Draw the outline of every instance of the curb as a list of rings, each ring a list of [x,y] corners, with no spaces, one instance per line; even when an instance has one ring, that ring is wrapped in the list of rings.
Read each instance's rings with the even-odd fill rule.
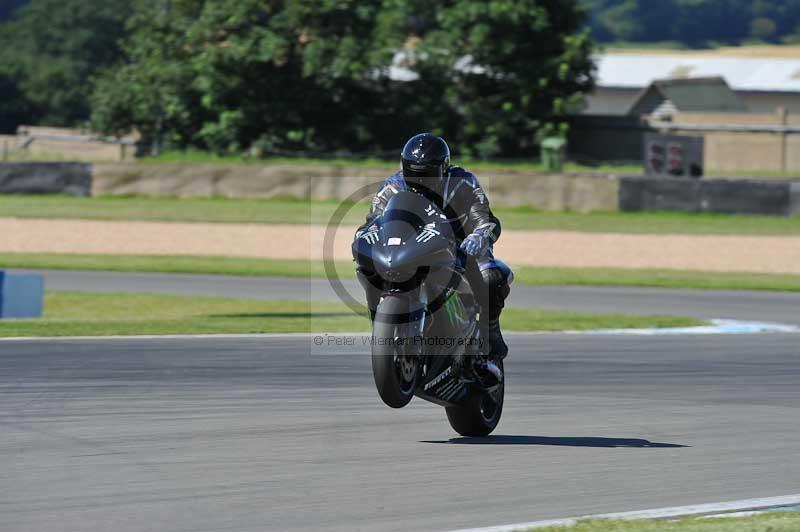
[[[609,519],[624,520],[647,519],[663,519],[689,517],[723,516],[743,512],[751,515],[798,505],[800,504],[800,494],[763,498],[748,499],[726,502],[662,508],[628,512],[601,514],[567,518],[535,521],[523,523],[467,529],[461,529],[449,532],[514,532],[553,526],[570,526],[587,519]]]

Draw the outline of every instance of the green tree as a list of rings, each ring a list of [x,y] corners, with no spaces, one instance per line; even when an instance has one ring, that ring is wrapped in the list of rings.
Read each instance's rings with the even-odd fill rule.
[[[94,98],[94,124],[106,131],[137,127],[152,141],[164,136],[168,145],[178,147],[195,146],[221,152],[241,150],[255,143],[266,151],[306,148],[328,149],[358,137],[358,103],[368,89],[376,62],[387,62],[387,49],[380,46],[376,29],[383,28],[378,3],[285,1],[281,2],[210,0],[187,0],[157,5],[140,1],[129,26],[131,36],[126,43],[127,63],[100,76]]]
[[[750,35],[755,38],[767,40],[775,35],[777,28],[776,23],[771,19],[767,17],[758,17],[750,21]]]
[[[18,125],[24,121],[30,114],[29,104],[20,92],[18,87],[11,79],[0,74],[0,133],[14,133]]]
[[[0,27],[0,75],[13,80],[20,94],[19,106],[26,109],[25,121],[53,125],[74,125],[89,117],[88,97],[91,91],[88,80],[97,68],[114,63],[120,56],[117,40],[123,33],[123,25],[128,12],[128,2],[124,0],[33,0],[15,13],[15,18]]]
[[[3,0],[0,4],[0,22],[4,21],[10,18],[13,14],[16,9],[25,4],[29,0]]]
[[[420,48],[427,60],[438,68],[425,70],[443,73],[448,82],[444,94],[444,101],[457,118],[448,134],[469,146],[471,155],[484,157],[493,155],[529,153],[535,141],[535,133],[548,123],[577,110],[581,92],[591,89],[592,63],[590,59],[591,42],[584,28],[585,14],[576,1],[562,0],[494,0],[490,2],[463,1],[451,2],[436,13],[437,27],[426,36]]]
[[[749,38],[772,39],[793,34],[800,19],[800,0],[661,0],[657,1],[635,0],[582,0],[590,10],[590,23],[594,36],[602,42],[619,41],[647,42],[671,40],[679,41],[690,46],[702,46],[718,42],[737,43]]]
[[[397,148],[408,135],[419,130],[435,130],[466,144],[470,153],[486,155],[530,150],[537,127],[569,111],[578,91],[590,87],[589,39],[581,29],[583,14],[574,1],[453,1],[444,5],[416,0],[385,0],[372,2],[321,0],[286,0],[266,3],[258,0],[162,0],[157,3],[138,1],[128,27],[124,61],[97,77],[93,99],[93,123],[105,132],[119,132],[135,126],[155,147],[195,147],[221,152],[235,152],[254,147],[265,153],[350,150],[374,152]],[[401,55],[419,79],[401,82],[388,75]]]

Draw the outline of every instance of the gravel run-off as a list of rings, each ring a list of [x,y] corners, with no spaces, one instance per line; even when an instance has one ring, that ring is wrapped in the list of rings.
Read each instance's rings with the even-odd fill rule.
[[[279,259],[323,259],[326,246],[334,260],[351,260],[350,243],[356,227],[342,226],[332,230],[320,225],[190,223],[122,221],[55,220],[0,218],[0,252],[42,252],[88,254],[201,255]],[[800,237],[752,236],[611,234],[558,231],[509,231],[504,231],[495,249],[495,254],[513,265],[572,267],[649,268],[714,271],[800,274]],[[324,246],[326,235],[332,235],[332,245]]]

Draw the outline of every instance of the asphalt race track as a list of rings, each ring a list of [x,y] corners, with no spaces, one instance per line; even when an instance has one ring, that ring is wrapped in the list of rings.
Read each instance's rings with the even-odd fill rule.
[[[800,490],[800,334],[649,336],[511,335],[505,415],[494,436],[480,441],[455,437],[441,408],[417,400],[400,412],[384,407],[375,393],[366,346],[312,348],[312,337],[55,340],[0,341],[0,530],[4,532],[171,531],[372,531],[447,530],[570,516],[793,494]],[[799,323],[800,297],[789,294],[611,289],[517,287],[514,304],[597,310],[682,314]],[[285,298],[305,286],[305,296],[325,297],[326,285],[261,279],[59,272],[46,275],[49,288],[93,290],[148,291]]]
[[[657,314],[690,316],[705,319],[720,318],[765,321],[800,325],[800,293],[789,293],[746,291],[707,291],[640,288],[556,287],[540,287],[513,285],[509,306],[546,308],[590,312],[625,312],[635,314]],[[327,280],[266,277],[248,277],[147,273],[84,272],[49,270],[34,270],[45,276],[46,287],[61,290],[133,292],[150,292],[181,295],[203,295],[282,300],[310,298],[315,301],[338,301],[338,297]],[[363,299],[363,291],[356,281],[343,283],[348,292],[359,300]]]
[[[365,348],[310,356],[311,338],[136,340],[132,339],[0,342],[0,531],[78,531],[439,530],[569,516],[797,493],[800,476],[800,352],[797,335],[693,336],[674,337],[576,336],[556,335],[511,335],[506,411],[494,438],[482,440],[455,439],[440,408],[417,400],[400,412],[383,407],[375,393]]]

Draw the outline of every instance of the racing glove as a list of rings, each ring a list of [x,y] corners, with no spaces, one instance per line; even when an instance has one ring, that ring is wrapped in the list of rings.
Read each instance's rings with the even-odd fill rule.
[[[472,233],[463,240],[460,247],[463,252],[470,256],[479,257],[483,255],[490,244],[489,239],[482,235],[477,233]]]

